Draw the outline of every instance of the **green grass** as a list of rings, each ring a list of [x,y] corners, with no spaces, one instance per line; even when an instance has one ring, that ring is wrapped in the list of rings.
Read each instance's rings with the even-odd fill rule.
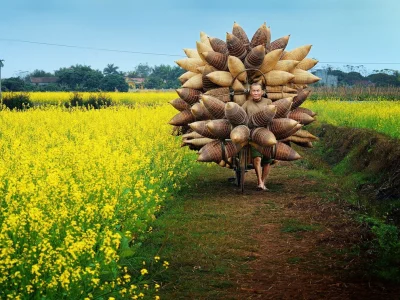
[[[299,220],[291,219],[286,219],[288,220],[284,220],[281,228],[281,232],[286,233],[294,233],[312,231],[319,230],[321,226],[317,225],[313,225],[301,223]]]

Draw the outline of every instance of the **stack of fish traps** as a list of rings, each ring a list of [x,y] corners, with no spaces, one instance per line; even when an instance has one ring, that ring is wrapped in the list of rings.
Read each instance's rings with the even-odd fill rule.
[[[226,41],[200,33],[200,41],[196,41],[196,49],[183,49],[187,57],[175,62],[187,72],[179,77],[182,87],[176,90],[179,97],[169,102],[178,112],[169,123],[174,126],[174,133],[182,136],[182,145],[198,151],[198,162],[214,162],[227,167],[231,167],[233,158],[242,148],[250,144],[267,157],[278,160],[289,161],[299,159],[300,155],[290,146],[292,142],[303,147],[312,147],[312,142],[318,139],[302,127],[313,122],[316,114],[310,110],[301,106],[310,93],[308,85],[321,79],[307,71],[317,64],[317,60],[306,57],[311,49],[311,45],[304,45],[289,51],[285,50],[289,40],[289,35],[277,39],[271,42],[271,32],[265,23],[258,29],[250,40],[240,25],[234,22],[232,33],[226,33]],[[264,97],[272,100],[272,104],[249,117],[242,106],[250,97],[250,87],[252,83],[259,83],[263,86]]]

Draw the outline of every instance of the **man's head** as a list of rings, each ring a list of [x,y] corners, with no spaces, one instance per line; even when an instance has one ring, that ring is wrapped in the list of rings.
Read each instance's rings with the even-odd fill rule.
[[[257,102],[261,100],[262,98],[262,87],[260,83],[253,83],[250,88],[250,94],[252,97],[253,101]]]

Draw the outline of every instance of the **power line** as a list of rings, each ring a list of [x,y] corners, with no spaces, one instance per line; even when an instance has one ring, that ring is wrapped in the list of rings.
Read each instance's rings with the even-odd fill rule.
[[[340,64],[400,64],[400,63],[396,62],[321,62],[321,61],[318,63],[323,63]]]
[[[100,48],[83,46],[67,45],[63,44],[59,44],[42,42],[29,41],[25,40],[12,39],[0,38],[0,40],[26,43],[37,44],[51,46],[55,46],[73,48],[85,49],[102,51],[115,52],[125,53],[140,54],[152,55],[165,56],[174,56],[183,57],[183,55],[168,54],[162,53],[142,52],[136,51],[122,50],[112,49]]]
[[[125,50],[112,49],[81,46],[61,44],[42,42],[14,39],[0,38],[0,40],[6,41],[36,44],[51,46],[54,46],[72,48],[103,51],[111,52],[128,53],[136,54],[153,55],[161,56],[180,57],[184,57],[186,56],[175,54],[157,53],[149,52],[145,52]],[[376,65],[383,65],[388,64],[386,65],[400,64],[400,62],[336,62],[332,62],[319,61],[319,63],[330,64],[347,64],[356,65],[354,64],[363,65],[367,64]]]

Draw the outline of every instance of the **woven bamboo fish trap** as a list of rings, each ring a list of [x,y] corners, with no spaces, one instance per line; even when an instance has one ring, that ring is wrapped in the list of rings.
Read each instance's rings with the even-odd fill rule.
[[[273,41],[267,48],[267,52],[270,52],[277,49],[282,49],[283,51],[286,47],[288,43],[290,36],[291,35],[286,35],[288,36],[285,36]]]
[[[316,113],[309,109],[302,107],[297,107],[297,108],[292,111],[295,112],[300,112],[305,113],[311,116],[312,117],[316,116]]]
[[[209,120],[213,117],[212,116],[204,106],[200,103],[197,103],[193,105],[190,110],[191,112],[194,116],[196,120]]]
[[[276,144],[277,142],[275,135],[268,129],[263,127],[259,127],[252,130],[251,131],[251,140],[255,143],[263,147],[270,147]]]
[[[209,121],[210,120],[204,120],[202,121],[197,121],[189,124],[190,128],[199,134],[204,137],[213,138],[211,139],[216,139],[217,137],[210,133],[207,128],[206,125]]]
[[[185,53],[188,58],[200,58],[200,57],[198,53],[197,49],[185,48],[183,49]]]
[[[245,47],[246,49],[250,49],[250,42],[248,37],[246,33],[243,29],[238,23],[234,22],[233,28],[232,30],[232,34],[238,38],[240,38],[239,39]]]
[[[308,54],[310,52],[312,45],[305,45],[296,48],[292,50],[287,52],[283,55],[281,59],[284,60],[288,60],[286,59],[293,60],[302,61]]]
[[[208,51],[202,53],[205,59],[210,65],[214,67],[218,70],[228,71],[228,55],[213,51]]]
[[[225,114],[225,103],[217,98],[207,95],[202,95],[201,100],[205,107],[208,111],[215,119],[219,119],[224,118]]]
[[[190,110],[185,110],[183,111],[182,111],[173,117],[169,122],[170,125],[179,126],[183,126],[187,125],[192,122],[196,120]]]
[[[186,82],[189,79],[195,75],[199,73],[190,72],[192,71],[187,71],[178,78],[179,80],[182,84]]]
[[[239,160],[243,176],[246,164],[251,163],[250,145],[258,150],[265,156],[273,159],[289,161],[299,159],[300,155],[290,147],[291,142],[307,149],[319,138],[303,128],[315,120],[315,112],[301,106],[310,94],[309,85],[319,80],[310,70],[317,64],[318,60],[307,57],[311,49],[311,45],[304,45],[290,50],[286,50],[290,38],[289,34],[271,42],[271,30],[265,23],[260,26],[250,39],[242,27],[235,22],[231,33],[227,32],[224,39],[209,36],[204,32],[200,32],[200,40],[195,42],[195,48],[183,48],[187,58],[180,59],[175,62],[186,71],[179,77],[182,87],[177,90],[179,97],[169,102],[178,112],[170,121],[176,135],[182,134],[182,145],[198,151],[198,161],[213,162],[225,167],[235,168],[238,178]],[[255,82],[261,85],[263,95],[261,100],[253,99],[250,93]]]
[[[248,117],[246,111],[238,104],[234,102],[230,102],[225,105],[225,117],[234,125],[238,125],[247,124],[248,120]]]
[[[296,68],[304,70],[306,70],[306,71],[314,67],[318,62],[319,61],[314,59],[308,58],[304,58],[303,60],[299,62],[299,63],[296,67]]]
[[[274,68],[274,70],[278,70],[288,72],[292,72],[296,67],[299,63],[299,61],[293,60],[281,60],[279,61],[278,61]]]
[[[286,93],[282,92],[277,92],[275,93],[267,93],[267,98],[270,99],[275,102],[275,100],[279,100],[285,98],[292,98],[296,96],[297,94]]]
[[[228,50],[226,42],[220,39],[216,38],[209,38],[210,43],[213,50],[220,53],[228,55],[229,54],[229,50]]]
[[[206,124],[206,126],[209,132],[215,136],[221,139],[228,139],[232,130],[232,124],[226,119],[218,119],[216,120],[212,120]]]
[[[193,89],[185,88],[181,88],[176,90],[180,98],[187,102],[187,103],[191,105],[194,104],[199,101],[199,97],[201,93],[201,91]]]
[[[264,127],[269,125],[272,121],[275,115],[277,110],[276,106],[272,105],[268,105],[265,109],[256,113],[251,116],[249,122],[249,126],[250,128],[259,127]]]
[[[197,67],[199,67],[205,65],[205,62],[200,58],[186,58],[178,60],[176,62],[181,68],[186,70],[189,71],[197,73]]]
[[[184,88],[198,89],[202,89],[203,87],[203,85],[202,74],[196,74],[185,82],[182,86]]]
[[[206,91],[212,90],[218,88],[219,86],[211,81],[207,76],[210,73],[216,71],[216,68],[213,67],[209,65],[206,65],[203,70],[202,73],[202,78],[203,90]]]
[[[229,87],[219,87],[214,89],[206,91],[204,94],[205,95],[209,95],[214,97],[220,100],[225,103],[229,102],[230,101],[230,97],[229,93],[230,93]]]
[[[191,108],[191,106],[186,102],[182,99],[181,98],[177,98],[175,99],[170,101],[169,103],[176,109],[180,111],[187,110]]]
[[[237,57],[241,60],[243,61],[245,58],[247,54],[247,52],[246,48],[240,39],[233,35],[234,34],[227,33],[226,37],[228,50],[230,55],[233,56]]]
[[[233,143],[236,144],[243,145],[247,144],[250,137],[250,129],[245,125],[239,125],[232,129],[231,134],[230,132],[230,137]]]
[[[288,98],[283,98],[278,100],[272,103],[278,108],[274,117],[277,118],[286,118],[290,110],[292,105],[293,99],[292,97]]]
[[[293,111],[288,114],[288,118],[290,118],[299,122],[300,124],[307,125],[313,122],[315,119],[309,115],[305,113],[298,111]]]

